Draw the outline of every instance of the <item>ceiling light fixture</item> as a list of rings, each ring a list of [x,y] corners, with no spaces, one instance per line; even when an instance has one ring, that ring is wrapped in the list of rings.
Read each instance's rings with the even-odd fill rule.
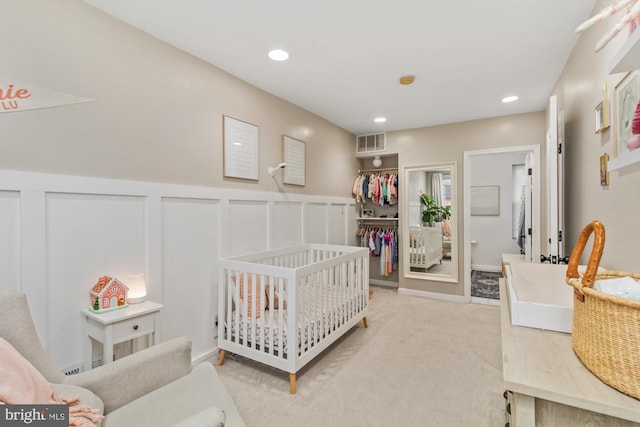
[[[502,98],[501,102],[506,103],[514,102],[514,101],[518,100],[518,96],[514,96],[509,96]]]
[[[284,61],[288,59],[289,57],[289,53],[283,50],[279,49],[274,49],[269,52],[268,55],[269,58],[275,61]]]
[[[400,78],[399,81],[401,85],[410,85],[414,83],[415,77],[411,75],[407,75]]]
[[[374,122],[378,123],[382,123],[386,122],[387,119],[384,117],[378,117],[374,119]]]

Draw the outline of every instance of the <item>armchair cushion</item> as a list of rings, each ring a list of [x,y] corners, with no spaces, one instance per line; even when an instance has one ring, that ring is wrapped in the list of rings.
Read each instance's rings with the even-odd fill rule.
[[[218,377],[214,367],[207,361],[196,366],[190,374],[152,392],[108,414],[101,427],[152,427],[171,426],[187,420],[195,414],[207,419],[206,423],[196,425],[209,425],[220,418],[219,410],[209,410],[213,408],[225,408],[224,412],[227,426],[232,427],[245,425],[224,386]],[[166,407],[171,407],[171,411],[166,411]]]
[[[107,414],[136,399],[185,375],[191,371],[191,341],[184,337],[180,337],[158,344],[143,351],[137,352],[95,369],[66,377],[64,383],[73,384],[89,389],[101,398],[104,403],[104,413]]]
[[[36,332],[27,301],[26,297],[22,292],[15,290],[8,290],[0,293],[0,337],[4,338],[42,374],[50,383],[62,383],[65,376],[51,361],[42,346]]]
[[[224,427],[226,418],[224,411],[216,407],[211,407],[194,415],[174,425],[173,427]]]

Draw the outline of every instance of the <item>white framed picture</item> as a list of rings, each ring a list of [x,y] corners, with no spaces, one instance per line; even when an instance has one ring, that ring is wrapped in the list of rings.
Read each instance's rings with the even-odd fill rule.
[[[499,186],[472,186],[470,189],[470,212],[472,216],[495,216],[499,215]]]
[[[284,170],[284,183],[294,185],[305,186],[306,166],[306,162],[305,143],[296,139],[283,135],[283,155],[286,166]]]
[[[259,180],[259,130],[257,126],[225,115],[223,118],[223,176],[228,177],[255,180]]]

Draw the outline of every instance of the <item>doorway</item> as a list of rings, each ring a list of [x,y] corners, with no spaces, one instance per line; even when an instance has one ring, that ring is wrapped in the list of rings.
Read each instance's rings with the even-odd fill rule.
[[[539,259],[540,253],[540,146],[532,145],[470,151],[464,152],[463,186],[464,226],[463,230],[464,252],[464,301],[495,305],[499,305],[499,300],[494,297],[472,296],[472,271],[477,270],[497,273],[501,272],[501,253],[517,253],[524,252],[522,256],[528,259]],[[521,227],[520,207],[523,202],[523,212],[527,211],[526,226]],[[524,189],[519,177],[524,169],[526,176]]]

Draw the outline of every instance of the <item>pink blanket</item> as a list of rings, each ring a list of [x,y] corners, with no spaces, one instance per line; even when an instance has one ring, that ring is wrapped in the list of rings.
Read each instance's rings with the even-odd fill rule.
[[[69,404],[69,426],[94,427],[96,423],[102,420],[103,416],[98,414],[98,410],[85,406],[75,406],[79,401],[78,397],[66,398],[60,398],[54,391],[51,385],[39,371],[4,339],[0,337],[0,404]]]

